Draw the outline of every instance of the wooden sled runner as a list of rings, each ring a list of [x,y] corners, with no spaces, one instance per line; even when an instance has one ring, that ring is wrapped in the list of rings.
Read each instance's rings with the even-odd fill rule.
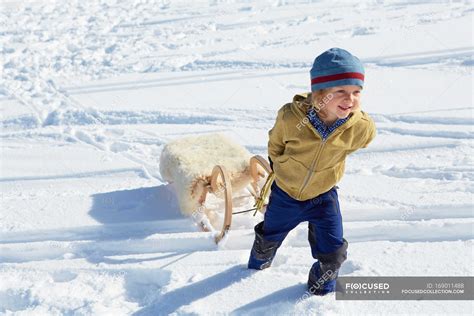
[[[224,219],[220,233],[215,238],[216,243],[223,239],[229,230],[231,226],[233,212],[232,197],[232,186],[229,175],[223,165],[216,165],[212,171],[211,182],[209,188],[209,193],[214,193],[220,190],[224,191],[225,202]],[[252,179],[250,183],[253,189],[252,194],[255,198],[256,206],[259,201],[264,201],[265,197],[261,195],[261,191],[258,185],[260,179],[266,175],[259,172],[259,166],[264,169],[268,176],[271,172],[270,166],[266,160],[260,156],[257,155],[250,158],[250,172]],[[255,207],[255,211],[260,211],[263,209]],[[223,182],[219,182],[220,179]]]
[[[215,242],[219,243],[226,235],[231,227],[233,215],[250,211],[264,211],[265,201],[269,193],[273,177],[269,163],[261,156],[253,156],[242,146],[232,141],[223,135],[219,134],[208,134],[199,136],[188,137],[172,141],[165,146],[160,158],[160,170],[164,179],[174,185],[182,213],[193,218],[197,225],[204,231],[216,231]],[[255,200],[254,209],[233,213],[233,192],[248,188],[248,190]],[[216,216],[206,208],[205,204],[208,194],[224,199],[224,209]],[[264,185],[260,187],[263,181],[266,180]]]

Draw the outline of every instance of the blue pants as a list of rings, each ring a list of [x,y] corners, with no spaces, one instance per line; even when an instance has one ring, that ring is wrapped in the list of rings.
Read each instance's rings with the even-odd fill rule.
[[[308,221],[308,238],[313,258],[317,260],[311,269],[309,286],[320,278],[324,277],[324,288],[316,293],[323,294],[333,291],[338,270],[347,255],[347,242],[343,237],[343,229],[337,191],[336,187],[314,198],[304,201],[295,200],[273,182],[269,203],[264,218],[264,222],[259,224],[255,227],[256,237],[249,261],[249,268],[262,269],[270,266],[277,249],[290,231],[302,222]]]

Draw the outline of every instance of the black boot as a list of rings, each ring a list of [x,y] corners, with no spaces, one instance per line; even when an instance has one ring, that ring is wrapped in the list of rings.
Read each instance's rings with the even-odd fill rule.
[[[308,291],[313,294],[318,295],[324,295],[331,292],[334,292],[336,287],[336,281],[339,269],[347,257],[347,251],[348,245],[347,241],[343,238],[343,245],[334,252],[329,254],[322,254],[318,255],[318,261],[314,263],[309,273],[308,284]]]
[[[282,243],[278,241],[269,241],[264,239],[263,234],[263,221],[255,226],[255,240],[251,252],[248,264],[248,269],[254,269],[261,270],[270,267],[270,266],[278,248]]]
[[[324,265],[317,261],[312,267],[309,273],[308,282],[308,291],[315,295],[324,295],[331,292],[335,291],[336,280],[338,273],[338,269],[333,265]]]

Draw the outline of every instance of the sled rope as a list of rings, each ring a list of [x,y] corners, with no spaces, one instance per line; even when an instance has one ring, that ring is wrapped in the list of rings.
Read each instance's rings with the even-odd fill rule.
[[[270,188],[275,178],[275,174],[272,170],[268,176],[265,183],[262,188],[260,195],[256,200],[254,207],[255,207],[255,213],[252,215],[254,216],[263,208],[265,201],[270,191]]]

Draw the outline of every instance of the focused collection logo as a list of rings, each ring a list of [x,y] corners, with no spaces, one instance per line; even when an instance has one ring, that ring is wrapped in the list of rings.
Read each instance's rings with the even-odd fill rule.
[[[388,283],[362,282],[364,283],[356,282],[349,282],[345,284],[345,292],[347,293],[358,294],[363,294],[382,293],[382,294],[386,293],[390,293],[390,284]]]
[[[359,276],[351,277],[340,276],[336,282],[336,300],[470,300],[474,299],[474,277],[465,276],[461,277],[452,277],[448,276],[442,277],[431,276],[425,277],[414,276],[394,277],[363,277]]]

